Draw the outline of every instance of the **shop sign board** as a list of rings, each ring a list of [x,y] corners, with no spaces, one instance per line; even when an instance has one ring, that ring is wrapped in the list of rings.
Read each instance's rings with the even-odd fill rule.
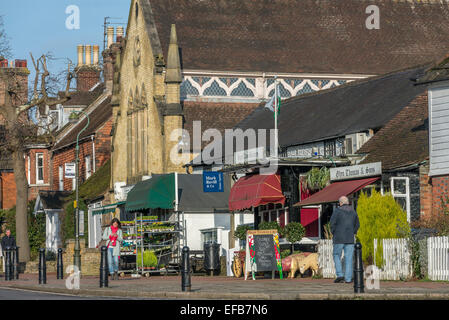
[[[274,279],[274,272],[279,272],[280,278],[283,279],[279,242],[279,235],[277,230],[247,230],[245,273],[245,279],[247,281],[248,273],[252,273],[252,279],[255,280],[255,273],[262,271],[271,271]]]
[[[342,167],[330,168],[330,177],[331,181],[354,179],[370,177],[374,176],[378,176],[382,174],[382,166],[380,161],[375,163],[370,163],[358,165]]]
[[[65,178],[70,179],[74,179],[76,174],[76,164],[74,163],[65,163]]]
[[[223,176],[223,172],[217,172],[211,171],[213,172],[203,172],[203,191],[206,192],[224,192]]]

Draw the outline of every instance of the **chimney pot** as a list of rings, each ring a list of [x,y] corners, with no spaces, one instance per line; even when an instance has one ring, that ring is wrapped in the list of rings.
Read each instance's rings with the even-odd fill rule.
[[[107,48],[111,48],[109,47],[113,44],[114,40],[114,27],[108,27],[107,30]]]
[[[116,28],[116,42],[120,42],[124,35],[124,28],[120,26]]]
[[[84,47],[83,45],[79,45],[77,46],[78,54],[78,66],[80,66],[84,65]]]
[[[98,65],[99,63],[99,47],[98,45],[94,45],[93,48],[93,63],[94,65]]]
[[[91,66],[91,45],[86,45],[85,48],[85,64],[89,66],[90,64]]]

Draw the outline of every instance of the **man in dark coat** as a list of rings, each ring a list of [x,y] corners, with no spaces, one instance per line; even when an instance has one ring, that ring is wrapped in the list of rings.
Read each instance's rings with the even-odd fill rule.
[[[8,229],[7,229],[4,236],[1,241],[1,245],[3,253],[3,272],[5,272],[5,257],[6,259],[5,251],[7,247],[11,247],[11,248],[16,246],[16,242],[14,236],[11,235],[11,231]]]
[[[353,275],[353,262],[354,244],[355,236],[360,226],[357,214],[353,208],[349,204],[349,199],[345,196],[339,197],[339,207],[335,208],[330,221],[330,225],[333,238],[333,255],[336,272],[337,277],[334,282],[339,283],[344,281],[351,284]],[[343,275],[341,260],[342,252],[344,250],[345,268],[345,274]]]

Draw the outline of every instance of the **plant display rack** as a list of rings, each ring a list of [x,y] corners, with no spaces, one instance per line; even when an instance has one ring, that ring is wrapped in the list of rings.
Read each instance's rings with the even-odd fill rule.
[[[136,213],[136,226],[137,230],[136,237],[137,249],[140,254],[141,261],[136,263],[138,273],[142,275],[148,276],[152,273],[161,273],[163,274],[174,273],[178,274],[180,272],[181,252],[181,248],[180,241],[183,236],[183,222],[180,218],[179,214],[174,215],[177,219],[173,221],[159,221],[157,216],[145,216],[141,213]],[[156,266],[147,267],[143,266],[143,252],[147,250],[153,251],[157,259]]]
[[[136,222],[136,215],[134,221],[122,221],[121,223],[123,235],[123,242],[121,246],[119,266],[119,274],[131,273],[135,273],[137,265],[137,242],[139,238],[137,231]]]

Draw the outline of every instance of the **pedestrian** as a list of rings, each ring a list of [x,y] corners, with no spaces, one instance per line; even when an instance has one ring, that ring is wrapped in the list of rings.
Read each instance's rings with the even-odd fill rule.
[[[123,240],[123,236],[120,221],[116,218],[111,220],[111,225],[105,229],[103,235],[102,239],[107,241],[106,245],[108,249],[108,262],[109,272],[112,280],[118,280],[118,272],[120,249],[120,245]]]
[[[10,229],[6,229],[5,234],[1,241],[1,246],[3,261],[3,272],[5,273],[6,254],[5,253],[6,248],[8,247],[12,248],[16,246],[16,241],[14,237],[14,236],[11,235],[11,231]]]
[[[350,283],[352,282],[353,272],[353,264],[354,244],[355,236],[360,226],[358,216],[355,210],[349,204],[349,199],[345,196],[339,197],[339,207],[334,209],[330,222],[331,231],[333,236],[333,256],[337,277],[334,282],[339,283],[343,282]],[[343,275],[341,260],[342,252],[344,250],[345,268],[345,274]]]

